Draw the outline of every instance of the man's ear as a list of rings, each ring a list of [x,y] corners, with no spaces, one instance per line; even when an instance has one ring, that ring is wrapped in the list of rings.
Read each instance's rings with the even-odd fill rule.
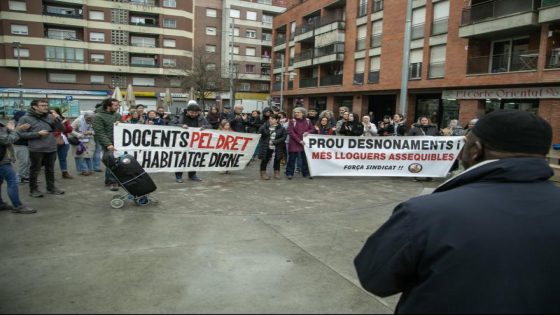
[[[475,141],[473,148],[472,157],[473,161],[477,162],[476,163],[484,161],[485,157],[485,148],[483,144],[479,141]]]

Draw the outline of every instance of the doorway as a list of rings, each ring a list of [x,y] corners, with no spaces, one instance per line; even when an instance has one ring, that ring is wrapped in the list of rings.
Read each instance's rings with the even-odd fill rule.
[[[368,116],[371,111],[373,114],[372,120],[377,126],[379,121],[382,121],[384,116],[388,115],[392,117],[396,112],[396,95],[375,95],[369,96],[368,105]]]

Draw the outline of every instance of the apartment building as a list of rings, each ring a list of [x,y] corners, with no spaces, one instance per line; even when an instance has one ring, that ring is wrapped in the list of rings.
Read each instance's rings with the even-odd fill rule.
[[[446,126],[450,119],[459,118],[462,124],[496,109],[516,109],[534,111],[553,124],[555,144],[560,142],[560,0],[493,0],[487,1],[413,0],[412,21],[408,69],[406,115],[409,123],[416,121],[419,116],[428,116],[441,127]],[[384,116],[399,112],[407,1],[360,0],[356,1],[330,0],[302,1],[274,19],[272,95],[277,104],[281,95],[283,107],[288,110],[299,104],[324,110],[347,106],[359,114],[374,113],[376,123]]]
[[[48,98],[52,104],[71,104],[74,110],[90,109],[102,99],[110,95],[116,86],[124,90],[131,83],[137,102],[152,108],[162,101],[166,88],[171,87],[171,92],[180,93],[185,91],[181,86],[181,76],[191,67],[193,40],[193,0],[83,0],[79,1],[65,0],[10,0],[0,2],[1,41],[0,46],[0,88],[2,108],[10,108],[19,102],[19,91],[23,90],[23,98],[26,105],[34,98]],[[21,70],[21,90],[18,85],[18,70]]]
[[[207,102],[211,104],[215,103],[219,106],[226,104],[243,104],[246,110],[255,109],[261,109],[267,105],[270,98],[270,84],[272,44],[272,27],[273,17],[286,10],[286,0],[252,0],[248,1],[236,0],[207,0],[203,1],[196,1],[195,40],[194,53],[203,52],[211,58],[207,65],[209,69],[220,69],[223,79],[227,82],[221,91],[210,96]],[[230,91],[234,93],[231,99]]]

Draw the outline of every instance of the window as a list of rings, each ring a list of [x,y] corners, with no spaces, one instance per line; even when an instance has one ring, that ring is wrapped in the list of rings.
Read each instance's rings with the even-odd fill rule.
[[[240,32],[240,29],[236,27],[235,29],[234,27],[234,36],[239,37],[240,35],[239,36]]]
[[[365,59],[357,59],[355,65],[355,73],[363,73],[365,70]]]
[[[263,23],[271,25],[273,22],[273,16],[269,15],[267,15],[263,14],[262,17],[262,21]]]
[[[251,64],[246,64],[245,67],[245,72],[248,73],[254,73],[255,71],[255,65]]]
[[[11,34],[20,35],[28,35],[28,26],[26,25],[22,25],[12,24],[11,27]]]
[[[409,76],[409,79],[420,79],[421,77],[422,69],[423,49],[421,48],[417,49],[411,50],[410,55]]]
[[[151,67],[155,67],[156,65],[156,60],[152,57],[132,56],[131,55],[130,64],[132,66],[139,66],[143,67],[144,66]]]
[[[449,6],[449,1],[442,1],[434,4],[434,9],[432,27],[432,35],[435,35],[447,33],[448,28]]]
[[[206,27],[206,35],[212,36],[216,36],[217,32],[216,33],[216,28],[214,27]]]
[[[380,56],[370,57],[370,65],[368,77],[368,83],[379,83],[380,69]]]
[[[76,83],[77,79],[75,78],[77,78],[76,74],[62,73],[49,73],[48,77],[48,81],[50,82],[57,83]]]
[[[426,9],[427,8],[423,7],[422,8],[414,9],[413,12],[412,24],[411,37],[412,41],[413,40],[425,37],[424,36],[424,28],[426,13]]]
[[[51,29],[47,29],[47,37],[50,39],[71,40],[77,40],[76,31],[74,30],[52,29]]]
[[[254,30],[246,30],[246,38],[256,38],[256,31]]]
[[[176,64],[176,59],[166,58],[164,58],[163,61],[163,67],[176,67],[177,63]]]
[[[147,78],[133,77],[133,83],[131,83],[135,86],[155,86],[155,79],[153,78]]]
[[[14,1],[10,0],[9,3],[9,10],[16,11],[27,11],[26,7],[26,3],[22,1]]]
[[[211,53],[212,53],[216,52],[216,46],[214,45],[208,45],[208,43],[205,47],[205,51]]]
[[[501,40],[492,42],[491,51],[491,62],[490,69],[491,73],[507,72],[512,71],[516,71],[537,70],[538,50],[530,50],[529,41],[529,37],[524,37],[520,38]]]
[[[233,18],[240,18],[240,11],[235,9],[230,9],[230,17]]]
[[[381,47],[382,43],[382,34],[383,20],[377,20],[372,23],[372,36],[370,44],[371,49],[372,48]]]
[[[217,17],[217,10],[213,9],[206,9],[206,16],[209,17]]]
[[[163,0],[163,7],[167,7],[174,8],[176,7],[176,0]]]
[[[247,47],[246,50],[246,55],[249,56],[255,56],[256,54],[256,48],[252,47]]]
[[[165,28],[177,28],[177,23],[175,19],[164,19],[163,22]]]
[[[356,48],[357,51],[365,50],[366,46],[366,40],[367,30],[367,26],[365,25],[363,25],[358,27],[357,37]]]
[[[170,81],[170,86],[173,87],[182,87],[182,80],[179,78],[172,78]]]
[[[253,11],[247,11],[246,14],[246,18],[247,20],[251,20],[256,21],[257,19],[257,13]]]
[[[90,41],[93,42],[105,42],[105,35],[104,33],[90,32]]]
[[[131,36],[130,40],[130,44],[131,46],[142,47],[152,47],[152,48],[156,47],[156,40],[155,38],[143,37]]]
[[[216,70],[216,64],[212,63],[208,63],[205,68],[210,71],[212,70]]]
[[[239,89],[241,91],[250,91],[251,89],[251,85],[250,83],[242,82],[241,84],[240,82]]]
[[[104,81],[105,77],[102,75],[92,75],[91,74],[90,79],[91,84],[104,84],[105,80]]]
[[[90,11],[89,14],[89,19],[92,20],[104,20],[104,12],[102,11]]]
[[[80,48],[62,47],[58,47],[48,46],[45,47],[46,53],[46,61],[68,62],[79,63],[84,63],[84,50]]]
[[[429,78],[440,78],[444,77],[445,73],[446,53],[446,45],[440,45],[431,47],[430,52]]]
[[[233,46],[233,54],[238,55],[239,55],[239,46]]]
[[[90,55],[90,59],[92,63],[104,63],[105,61],[105,55],[103,54],[97,53],[93,53]]]
[[[25,48],[19,48],[19,57],[24,58],[28,58],[30,57],[30,53],[29,49]],[[13,53],[14,51],[14,57],[18,57],[18,48],[14,48]]]
[[[176,46],[176,40],[174,39],[164,39],[163,42],[163,46],[166,47],[171,48],[175,48]]]

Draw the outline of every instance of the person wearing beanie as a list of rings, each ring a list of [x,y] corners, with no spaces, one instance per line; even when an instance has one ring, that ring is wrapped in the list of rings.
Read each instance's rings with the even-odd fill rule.
[[[466,171],[442,184],[431,194],[413,198],[397,206],[388,221],[369,238],[354,261],[359,280],[366,290],[381,297],[402,293],[395,313],[559,313],[560,253],[558,246],[560,240],[560,188],[548,179],[554,174],[545,157],[551,146],[552,129],[549,123],[535,114],[524,111],[505,110],[490,113],[480,119],[466,138],[461,157]]]

